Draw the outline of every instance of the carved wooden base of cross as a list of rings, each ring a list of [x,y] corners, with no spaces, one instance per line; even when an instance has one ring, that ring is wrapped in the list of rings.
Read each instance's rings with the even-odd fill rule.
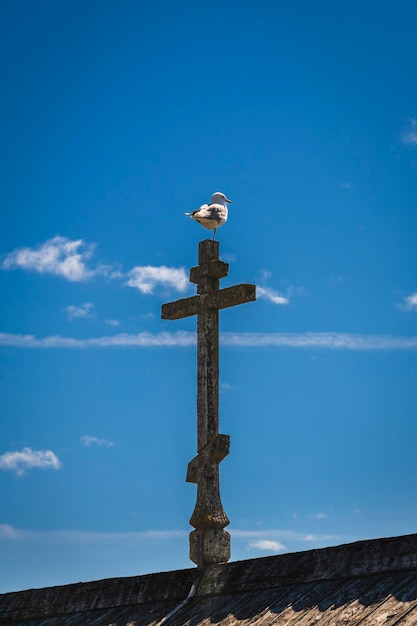
[[[209,564],[227,562],[230,557],[230,534],[223,529],[230,523],[224,511],[220,497],[219,478],[219,464],[229,452],[230,437],[219,433],[218,401],[219,391],[219,309],[256,300],[256,285],[243,284],[219,290],[219,281],[228,275],[228,264],[219,260],[219,241],[205,240],[199,243],[199,265],[190,270],[190,282],[196,284],[198,295],[171,303],[162,305],[162,319],[178,319],[197,314],[197,456],[189,463],[186,480],[197,484],[197,502],[189,523],[196,529],[190,533],[190,559],[201,568]]]
[[[189,523],[196,529],[190,535],[190,559],[200,567],[206,564],[226,562],[230,559],[230,534],[224,529],[230,522],[223,508],[220,496],[219,475],[219,464],[229,453],[230,439],[228,435],[217,434],[209,442],[188,465],[186,481],[197,484],[197,502]]]

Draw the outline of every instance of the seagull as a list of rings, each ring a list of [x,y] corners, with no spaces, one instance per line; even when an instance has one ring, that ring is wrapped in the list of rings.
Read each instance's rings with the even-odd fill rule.
[[[203,204],[200,208],[189,213],[185,213],[185,215],[190,217],[195,220],[205,228],[214,230],[213,237],[213,241],[215,238],[216,230],[226,222],[228,217],[228,212],[227,203],[232,203],[232,201],[228,199],[224,193],[220,192],[215,192],[212,196],[209,204]]]

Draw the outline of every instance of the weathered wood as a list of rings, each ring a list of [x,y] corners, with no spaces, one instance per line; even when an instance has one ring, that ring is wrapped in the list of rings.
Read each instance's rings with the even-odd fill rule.
[[[201,459],[205,457],[208,460],[212,462],[219,462],[225,458],[229,454],[230,442],[230,436],[221,434],[217,434],[207,446],[199,452],[199,453],[188,465],[186,482],[197,483],[198,481],[198,471]]]
[[[199,243],[198,256],[199,267],[204,268],[219,261],[219,242],[210,240],[204,240]],[[219,277],[208,274],[201,277],[197,284],[197,293],[202,294],[219,289]]]
[[[202,278],[211,277],[220,279],[226,277],[228,274],[229,266],[230,265],[220,260],[213,260],[205,264],[191,268],[190,273],[190,282],[198,284]]]
[[[242,283],[238,285],[215,291],[208,292],[162,305],[162,319],[175,320],[195,315],[207,309],[223,309],[242,304],[256,300],[256,285]]]
[[[197,451],[200,452],[218,432],[219,426],[218,408],[219,388],[219,326],[218,311],[214,309],[203,309],[199,314],[197,320],[197,414],[198,418],[197,441]]]
[[[219,254],[220,246],[219,241],[215,240],[207,239],[199,242],[198,256],[198,263],[200,266],[215,260],[219,260]]]
[[[197,284],[197,295],[162,305],[161,318],[172,320],[197,315],[197,456],[189,463],[186,481],[197,483],[197,501],[189,523],[196,529],[190,535],[190,559],[202,568],[209,564],[226,562],[230,557],[230,534],[223,529],[229,524],[229,519],[224,511],[220,496],[219,475],[219,463],[229,453],[230,436],[219,434],[219,310],[256,300],[256,286],[249,284],[242,284],[220,290],[219,281],[228,274],[228,264],[219,260],[219,241],[206,240],[199,243],[198,266],[190,270],[190,282]]]

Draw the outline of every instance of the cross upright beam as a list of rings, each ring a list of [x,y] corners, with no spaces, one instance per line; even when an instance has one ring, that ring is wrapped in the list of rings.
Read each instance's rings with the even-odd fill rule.
[[[206,240],[199,242],[198,266],[191,269],[189,281],[197,285],[197,295],[162,305],[162,319],[176,320],[197,314],[197,456],[189,463],[186,480],[197,484],[197,501],[189,523],[196,529],[190,533],[190,559],[201,568],[214,563],[228,562],[230,556],[230,535],[224,529],[230,522],[223,508],[220,496],[219,477],[219,464],[229,452],[230,437],[219,433],[219,309],[256,300],[256,285],[242,284],[224,289],[219,289],[220,278],[227,277],[229,266],[219,259],[219,241]]]

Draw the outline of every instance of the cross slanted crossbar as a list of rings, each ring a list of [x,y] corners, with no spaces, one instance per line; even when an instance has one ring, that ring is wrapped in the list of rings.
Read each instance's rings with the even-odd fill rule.
[[[219,434],[219,310],[256,300],[256,286],[251,284],[242,284],[223,289],[219,288],[220,279],[228,275],[229,265],[219,260],[219,241],[205,240],[199,243],[198,266],[190,270],[190,282],[196,284],[198,295],[163,305],[161,317],[168,320],[174,320],[197,315],[197,456],[189,463],[186,480],[197,484],[197,502],[189,523],[196,529],[190,533],[190,559],[201,568],[209,564],[227,562],[230,557],[230,534],[223,529],[230,523],[224,511],[220,496],[219,477],[219,464],[229,452],[230,439],[228,435]]]

